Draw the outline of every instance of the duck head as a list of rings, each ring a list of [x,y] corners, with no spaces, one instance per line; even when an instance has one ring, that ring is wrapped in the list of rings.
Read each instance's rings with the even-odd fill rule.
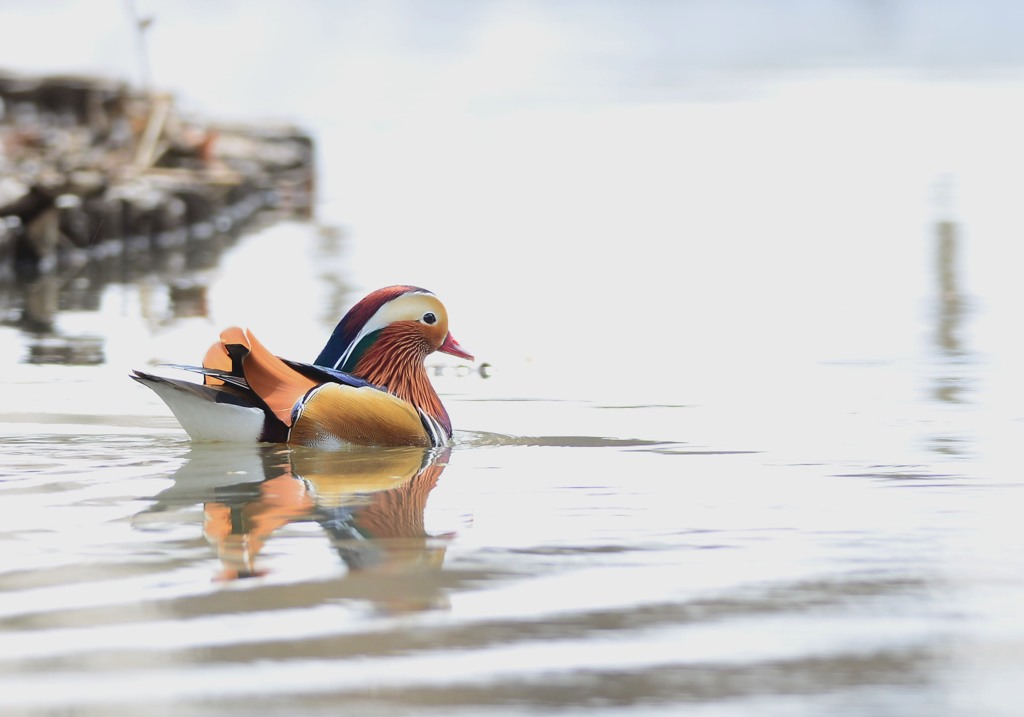
[[[473,361],[473,356],[460,346],[449,331],[447,311],[439,299],[430,291],[415,286],[397,285],[376,290],[355,304],[339,322],[327,343],[315,361],[317,365],[341,370],[386,386],[379,375],[383,364],[420,364],[431,353],[438,351]]]

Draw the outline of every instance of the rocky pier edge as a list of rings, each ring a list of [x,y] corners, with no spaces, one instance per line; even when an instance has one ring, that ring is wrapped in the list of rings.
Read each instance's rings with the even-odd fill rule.
[[[173,95],[140,91],[123,82],[101,78],[66,76],[26,77],[0,72],[0,278],[30,278],[58,271],[61,266],[133,252],[185,247],[219,234],[236,233],[256,216],[311,218],[315,195],[315,145],[309,134],[291,125],[217,123],[187,118],[177,111]]]

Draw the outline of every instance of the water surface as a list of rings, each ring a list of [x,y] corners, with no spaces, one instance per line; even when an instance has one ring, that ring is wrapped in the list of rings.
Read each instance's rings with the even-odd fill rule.
[[[459,103],[467,78],[423,48],[437,62],[424,75],[452,81],[435,105],[414,92],[405,111],[356,84],[353,114],[310,113],[321,135],[324,184],[316,223],[276,223],[189,254],[73,267],[32,284],[4,286],[0,332],[0,706],[5,714],[69,715],[400,714],[455,715],[1012,715],[1018,712],[1024,640],[1020,456],[1023,351],[1019,336],[1024,84],[1013,71],[952,76],[897,68],[780,66],[775,72],[736,71],[714,87],[672,75],[688,92],[626,91],[614,84],[565,101],[525,90],[514,102]],[[192,445],[156,396],[126,378],[131,368],[196,360],[224,325],[248,324],[273,351],[300,360],[313,359],[345,307],[379,285],[408,282],[431,288],[448,304],[453,334],[479,358],[471,365],[432,356],[429,368],[457,428],[449,451],[367,450],[337,455],[254,446]],[[507,41],[543,24],[528,13],[508,26]],[[500,87],[534,87],[510,64]]]

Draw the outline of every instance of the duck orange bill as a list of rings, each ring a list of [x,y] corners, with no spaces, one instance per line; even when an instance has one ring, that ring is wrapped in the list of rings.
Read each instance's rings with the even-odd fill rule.
[[[449,331],[443,343],[438,349],[439,351],[469,360],[474,360],[474,357],[459,345]]]

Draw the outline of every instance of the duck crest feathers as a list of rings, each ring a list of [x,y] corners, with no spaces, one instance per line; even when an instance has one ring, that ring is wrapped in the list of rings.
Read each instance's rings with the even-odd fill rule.
[[[336,326],[329,340],[315,361],[315,364],[337,369],[351,371],[355,368],[353,358],[364,338],[384,327],[397,317],[388,309],[396,299],[406,295],[423,295],[433,297],[432,291],[409,285],[396,285],[382,288],[370,293],[351,308]]]

